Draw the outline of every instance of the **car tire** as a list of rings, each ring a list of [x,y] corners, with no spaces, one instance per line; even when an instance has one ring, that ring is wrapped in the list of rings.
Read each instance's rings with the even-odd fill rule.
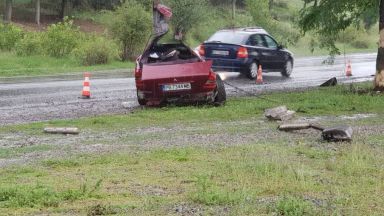
[[[147,102],[145,99],[139,99],[138,92],[137,93],[137,98],[139,105],[144,106],[148,103]]]
[[[258,68],[258,63],[256,62],[252,62],[248,67],[246,71],[246,75],[249,79],[254,80],[257,78]]]
[[[225,88],[224,83],[219,75],[216,75],[216,83],[217,85],[215,94],[216,94],[215,98],[214,99],[214,105],[217,106],[221,106],[225,104],[226,100],[226,92]]]
[[[284,66],[284,67],[281,73],[283,75],[281,76],[287,77],[287,78],[291,76],[293,69],[293,63],[292,59],[288,59]]]

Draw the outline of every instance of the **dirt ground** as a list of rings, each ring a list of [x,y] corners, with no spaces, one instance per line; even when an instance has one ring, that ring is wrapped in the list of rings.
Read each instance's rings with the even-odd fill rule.
[[[0,167],[6,167],[12,165],[17,165],[36,162],[47,159],[69,157],[78,154],[84,154],[93,153],[100,154],[121,151],[146,151],[155,148],[168,148],[194,146],[213,148],[217,146],[233,146],[242,145],[250,143],[258,143],[262,144],[285,141],[290,145],[295,145],[299,139],[321,148],[337,149],[340,144],[336,143],[326,143],[320,140],[320,132],[313,130],[306,130],[289,133],[281,132],[276,129],[278,123],[268,121],[262,117],[249,120],[203,124],[184,125],[180,124],[161,127],[157,127],[125,129],[109,131],[95,131],[82,128],[80,135],[50,135],[39,132],[35,134],[20,131],[0,132],[0,148],[8,150],[11,154],[6,157],[0,158]],[[294,122],[303,122],[320,123],[323,125],[352,125],[354,130],[354,136],[355,140],[360,140],[370,136],[379,135],[384,128],[384,126],[370,125],[360,124],[359,121],[366,121],[377,116],[373,114],[358,114],[358,115],[334,117],[332,116],[323,116],[307,118],[298,118]]]

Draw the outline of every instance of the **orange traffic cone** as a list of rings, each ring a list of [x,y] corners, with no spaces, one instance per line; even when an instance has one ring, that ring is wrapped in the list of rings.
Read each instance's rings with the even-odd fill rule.
[[[346,69],[346,76],[348,77],[352,76],[352,71],[351,62],[349,59]]]
[[[262,68],[262,67],[260,64],[258,70],[257,75],[256,84],[263,84]]]
[[[85,99],[90,99],[91,95],[90,90],[90,73],[84,73],[84,80],[83,85],[82,98]]]

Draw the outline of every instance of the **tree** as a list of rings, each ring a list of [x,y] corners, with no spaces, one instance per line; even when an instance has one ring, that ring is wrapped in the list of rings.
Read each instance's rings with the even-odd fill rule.
[[[340,54],[340,50],[336,47],[335,42],[338,38],[340,33],[350,26],[364,21],[364,15],[370,11],[376,11],[380,18],[379,20],[380,26],[379,24],[380,39],[377,58],[376,73],[374,84],[374,89],[384,91],[384,0],[321,0],[323,1],[315,0],[304,0],[305,4],[303,10],[302,8],[299,24],[303,32],[315,32],[321,39],[321,46],[327,48],[331,55]]]
[[[175,34],[176,33],[181,33],[186,36],[187,32],[204,20],[206,16],[207,0],[193,0],[195,1],[187,0],[168,0],[169,4],[173,11],[173,16],[171,19],[171,23]]]
[[[128,0],[122,5],[114,12],[114,18],[109,25],[112,33],[115,39],[119,41],[122,47],[122,59],[125,60],[133,59],[138,53],[144,46],[146,41],[145,38],[149,37],[152,27],[152,21],[150,13],[144,9],[144,7],[139,3],[133,0]]]
[[[36,13],[35,17],[35,21],[37,25],[40,25],[41,9],[41,3],[40,5],[41,1],[39,0],[35,0],[35,5],[36,3],[35,8],[35,13]]]
[[[295,27],[286,22],[281,22],[272,16],[270,9],[270,1],[262,0],[245,0],[247,10],[249,11],[253,18],[253,22],[258,26],[262,27],[275,36],[280,43],[284,45],[291,44],[295,44],[299,38],[299,35]]]
[[[12,18],[12,8],[13,0],[6,0],[5,3],[5,12],[4,19],[5,23],[10,23]]]

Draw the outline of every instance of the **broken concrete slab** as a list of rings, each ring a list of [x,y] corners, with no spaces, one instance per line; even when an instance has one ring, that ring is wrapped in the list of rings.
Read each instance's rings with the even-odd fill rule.
[[[282,131],[287,131],[285,132],[299,130],[310,129],[310,128],[318,130],[322,132],[322,136],[323,140],[333,142],[352,141],[353,130],[352,127],[348,126],[340,126],[329,128],[324,128],[324,127],[313,124],[307,123],[295,123],[291,124],[284,124],[279,126],[278,129]]]
[[[44,128],[44,132],[46,133],[53,134],[62,134],[66,135],[69,134],[76,135],[80,133],[79,129],[77,128],[60,128],[50,127],[46,127],[48,128]]]
[[[324,129],[322,133],[322,137],[324,140],[333,142],[338,141],[352,141],[353,131],[352,127],[348,126],[337,126],[339,127],[328,128]]]
[[[336,86],[338,83],[337,78],[335,77],[333,78],[332,78],[328,80],[324,83],[319,86],[321,87],[327,87]]]
[[[269,119],[270,120],[285,121],[289,120],[293,118],[295,113],[297,112],[288,110],[286,106],[280,106],[275,108],[265,110],[265,117]]]

